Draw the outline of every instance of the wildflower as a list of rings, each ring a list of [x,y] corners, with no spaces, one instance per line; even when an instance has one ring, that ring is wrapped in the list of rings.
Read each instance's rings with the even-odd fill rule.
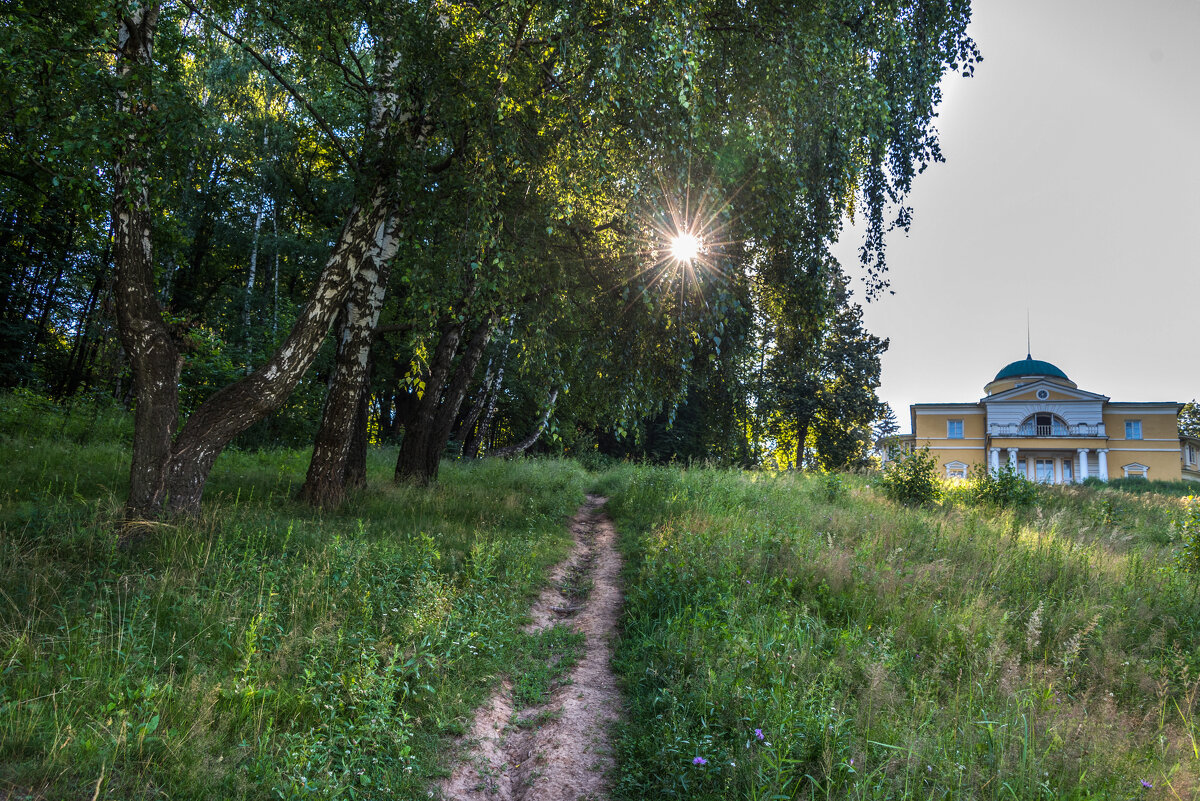
[[[1141,783],[1142,787],[1146,789],[1152,789],[1154,784],[1142,778]]]
[[[700,756],[698,756],[693,759],[693,765],[705,765],[709,762],[706,759]]]
[[[757,740],[762,741],[766,738],[761,728],[756,728],[754,731],[754,735]]]
[[[849,761],[849,765],[852,766],[853,766],[854,762],[854,760],[852,757]]]

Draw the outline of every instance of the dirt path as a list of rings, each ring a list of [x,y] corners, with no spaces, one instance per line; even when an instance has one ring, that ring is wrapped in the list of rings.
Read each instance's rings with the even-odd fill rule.
[[[526,631],[535,632],[565,621],[586,635],[584,655],[571,672],[569,682],[557,690],[547,705],[522,710],[516,720],[508,682],[477,712],[467,740],[474,745],[471,753],[439,787],[444,799],[507,801],[560,801],[605,798],[613,764],[608,729],[618,718],[620,706],[615,676],[610,669],[611,646],[621,602],[619,579],[621,561],[615,546],[615,529],[601,508],[607,499],[590,495],[570,524],[575,543],[569,557],[553,570],[551,583],[531,608],[532,622]],[[591,587],[585,598],[580,595],[589,582]]]

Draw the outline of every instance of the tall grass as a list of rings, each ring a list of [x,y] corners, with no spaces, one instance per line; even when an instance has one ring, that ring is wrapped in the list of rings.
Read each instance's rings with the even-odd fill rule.
[[[602,478],[628,556],[627,605],[616,662],[629,696],[630,718],[619,741],[619,798],[1191,798],[1198,792],[1195,702],[1200,680],[1200,593],[1194,578],[1172,569],[1170,499],[1072,488],[1043,493],[1039,505],[1022,514],[978,508],[906,509],[881,499],[862,479],[847,478],[849,493],[829,493],[827,480],[718,471],[623,467]]]
[[[116,528],[128,456],[114,437],[57,436],[69,422],[44,409],[21,422],[30,404],[10,400],[0,413],[0,629],[0,796],[15,798],[370,798],[423,796],[429,778],[446,770],[447,742],[501,674],[527,677],[529,703],[547,690],[577,643],[557,629],[534,637],[520,632],[531,595],[569,546],[566,519],[581,501],[586,474],[570,462],[487,463],[443,468],[441,481],[432,488],[395,487],[388,482],[392,453],[372,453],[371,485],[338,514],[321,514],[290,500],[304,473],[306,452],[228,453],[216,464],[201,520],[159,525],[150,541],[129,552],[118,547]]]

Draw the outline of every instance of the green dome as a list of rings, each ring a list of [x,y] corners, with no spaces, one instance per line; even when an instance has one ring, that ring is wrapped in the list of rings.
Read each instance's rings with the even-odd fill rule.
[[[1008,378],[1027,376],[1050,376],[1070,380],[1062,370],[1048,362],[1032,359],[1030,355],[1025,359],[1012,362],[1000,370],[993,380],[997,381]]]

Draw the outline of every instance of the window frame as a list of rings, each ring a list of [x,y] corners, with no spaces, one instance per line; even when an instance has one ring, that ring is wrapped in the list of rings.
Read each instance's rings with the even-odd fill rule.
[[[1125,440],[1143,440],[1142,420],[1126,418],[1124,421],[1125,425]],[[1131,437],[1131,431],[1134,434]]]
[[[946,419],[947,429],[946,439],[965,439],[965,428],[963,419]],[[957,423],[957,434],[954,433],[954,427]]]

